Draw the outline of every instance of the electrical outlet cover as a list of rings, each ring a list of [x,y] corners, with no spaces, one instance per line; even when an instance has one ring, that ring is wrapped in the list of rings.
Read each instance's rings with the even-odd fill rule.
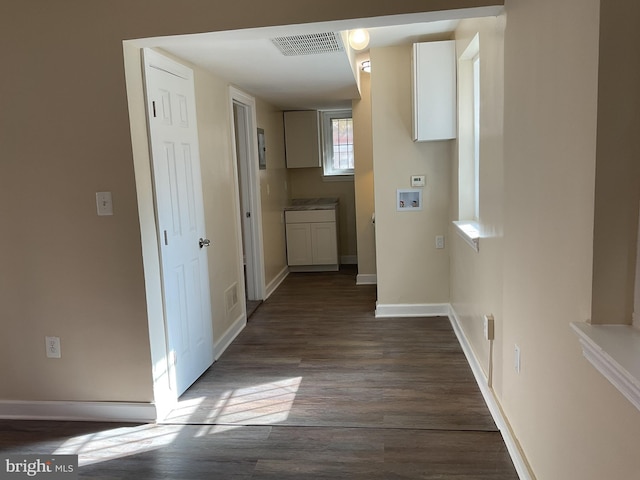
[[[61,358],[60,337],[45,337],[45,341],[46,355],[49,358]]]

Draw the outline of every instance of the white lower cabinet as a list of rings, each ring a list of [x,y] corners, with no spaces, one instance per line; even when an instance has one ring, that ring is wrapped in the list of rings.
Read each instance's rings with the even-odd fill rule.
[[[308,210],[306,211],[285,211],[286,226],[287,260],[289,266],[298,267],[309,267],[307,268],[296,268],[296,270],[338,270],[337,230],[335,210]]]

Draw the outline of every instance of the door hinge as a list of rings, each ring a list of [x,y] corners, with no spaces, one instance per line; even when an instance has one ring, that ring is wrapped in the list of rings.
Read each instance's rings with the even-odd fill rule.
[[[165,245],[168,245],[168,237],[167,230],[164,230],[164,241]]]
[[[156,110],[156,102],[154,101],[152,101],[153,117],[155,118],[157,117]]]

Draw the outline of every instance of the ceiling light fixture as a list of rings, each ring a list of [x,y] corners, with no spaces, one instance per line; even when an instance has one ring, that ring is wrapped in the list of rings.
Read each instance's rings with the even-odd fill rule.
[[[368,46],[370,37],[368,31],[365,29],[357,29],[349,32],[349,36],[348,37],[350,46],[355,50],[363,50]]]
[[[371,64],[370,60],[366,60],[361,63],[361,70],[367,73],[370,73],[371,71]]]

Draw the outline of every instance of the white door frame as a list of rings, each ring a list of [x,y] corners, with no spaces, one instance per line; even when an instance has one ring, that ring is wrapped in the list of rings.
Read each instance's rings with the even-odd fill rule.
[[[235,182],[238,187],[237,210],[237,227],[239,232],[244,231],[247,237],[245,242],[248,251],[243,253],[247,256],[247,264],[251,263],[251,267],[247,269],[247,294],[249,300],[263,300],[265,296],[265,271],[263,255],[263,243],[260,180],[259,175],[257,133],[256,106],[255,98],[230,85],[229,90],[229,98],[230,124],[234,126],[234,103],[244,111],[243,126],[238,130],[246,132],[246,139],[247,154],[244,159],[238,159],[237,152],[235,146],[237,140],[243,141],[236,138],[235,129],[231,128],[234,171]],[[240,207],[240,197],[242,193],[238,169],[238,160],[245,160],[246,180],[250,217],[246,218]],[[243,262],[242,254],[243,254],[242,238],[239,237],[240,262]],[[241,221],[245,221],[249,228],[242,229]]]

